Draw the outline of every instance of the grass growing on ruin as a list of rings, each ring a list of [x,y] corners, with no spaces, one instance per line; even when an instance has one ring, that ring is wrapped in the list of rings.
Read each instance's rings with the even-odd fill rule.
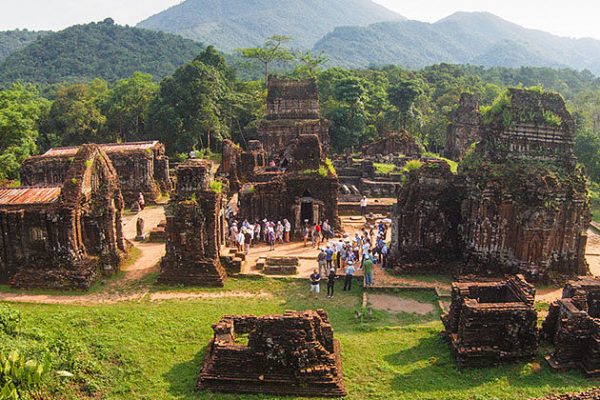
[[[403,313],[392,315],[382,311],[374,311],[372,317],[361,322],[354,317],[361,304],[361,293],[357,285],[351,294],[343,293],[339,284],[334,299],[328,301],[323,294],[318,301],[309,296],[307,282],[301,281],[257,278],[230,280],[224,290],[251,292],[266,290],[272,295],[268,297],[253,296],[242,298],[217,297],[203,300],[154,302],[146,301],[93,306],[75,306],[16,304],[11,306],[23,314],[15,336],[0,331],[0,352],[18,348],[32,358],[50,352],[54,368],[74,372],[74,378],[51,378],[46,399],[206,399],[210,400],[257,399],[271,399],[269,396],[239,396],[208,393],[195,394],[194,387],[206,346],[212,335],[210,326],[226,314],[257,314],[278,313],[290,309],[324,308],[328,313],[342,346],[345,380],[350,399],[511,399],[545,395],[551,392],[576,391],[594,386],[595,382],[585,379],[579,372],[553,373],[542,363],[541,356],[536,363],[513,365],[486,369],[456,370],[446,344],[439,337],[442,327],[437,315],[419,316]],[[422,300],[432,299],[426,295]]]
[[[381,175],[387,175],[392,173],[396,171],[396,166],[395,164],[387,163],[374,163],[373,165],[376,171],[376,174]]]

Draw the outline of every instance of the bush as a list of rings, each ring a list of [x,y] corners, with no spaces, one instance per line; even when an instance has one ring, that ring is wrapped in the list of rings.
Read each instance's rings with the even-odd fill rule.
[[[423,164],[420,160],[415,159],[407,162],[403,168],[403,172],[408,173],[417,170],[421,168]]]
[[[8,305],[4,305],[0,304],[0,331],[12,336],[16,333],[17,328],[21,321],[22,317],[19,311],[14,309]]]
[[[27,360],[16,351],[12,351],[8,356],[0,353],[0,364],[3,368],[0,368],[0,399],[12,400],[16,400],[32,398],[40,398],[34,395],[40,388],[49,370],[49,363],[47,360],[43,362],[38,362],[34,360]]]
[[[211,181],[209,184],[209,188],[216,193],[222,193],[223,187],[223,183],[220,181]]]

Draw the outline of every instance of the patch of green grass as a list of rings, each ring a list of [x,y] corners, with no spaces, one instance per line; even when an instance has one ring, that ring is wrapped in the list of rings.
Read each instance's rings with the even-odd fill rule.
[[[455,174],[457,173],[458,169],[458,162],[448,159],[436,153],[429,152],[425,152],[424,154],[423,152],[423,157],[427,157],[436,159],[441,160],[447,162],[450,167],[451,172]]]
[[[533,364],[517,364],[491,368],[460,370],[456,368],[447,345],[439,336],[443,324],[436,318],[403,314],[392,316],[384,312],[374,312],[372,319],[357,320],[355,314],[361,303],[361,291],[357,284],[351,293],[341,291],[341,281],[337,284],[335,298],[326,300],[324,292],[317,300],[310,296],[308,282],[303,280],[258,278],[229,279],[224,291],[269,291],[273,297],[215,298],[189,301],[135,302],[90,306],[16,304],[11,306],[23,313],[16,335],[3,335],[0,339],[0,351],[17,349],[30,358],[50,351],[54,367],[74,373],[74,378],[51,380],[44,398],[77,399],[198,399],[219,400],[248,399],[277,399],[273,396],[228,395],[213,393],[196,393],[194,387],[208,343],[212,336],[211,326],[226,314],[270,314],[292,309],[300,310],[322,308],[328,312],[337,337],[341,343],[345,382],[349,399],[507,399],[538,397],[554,392],[569,392],[582,390],[595,386],[596,382],[586,379],[577,371],[554,373],[547,367],[540,356],[536,361],[542,368],[538,368]],[[419,298],[427,294],[410,294]]]
[[[375,171],[376,169],[376,174],[381,175],[387,175],[392,173],[396,171],[396,166],[395,164],[381,163],[374,163]]]

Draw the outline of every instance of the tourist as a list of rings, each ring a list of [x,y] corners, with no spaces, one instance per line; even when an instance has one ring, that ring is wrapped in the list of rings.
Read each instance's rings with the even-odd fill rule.
[[[145,207],[145,200],[144,196],[142,192],[140,192],[138,196],[138,202],[140,209],[141,210],[143,211]]]
[[[319,293],[320,293],[320,285],[321,275],[317,272],[316,268],[314,271],[313,269],[313,274],[310,275],[310,280],[311,284],[310,287],[310,291],[311,293],[315,293],[315,298],[317,298]]]
[[[331,299],[334,295],[334,291],[335,281],[337,278],[336,274],[334,269],[333,268],[329,270],[327,285],[327,297]]]
[[[330,225],[328,220],[325,220],[321,226],[323,238],[328,240],[329,239],[333,238],[333,236],[334,236]]]
[[[318,264],[319,270],[319,274],[321,274],[323,270],[323,274],[327,271],[327,260],[326,262],[327,255],[324,248],[320,248],[320,251],[317,257]]]
[[[245,229],[243,230],[244,234],[244,251],[245,255],[248,255],[249,253],[250,248],[252,239],[252,237],[250,229]]]
[[[276,242],[282,244],[283,244],[284,231],[284,227],[281,222],[282,221],[278,221],[275,229],[276,235]]]
[[[387,261],[389,250],[387,245],[384,241],[381,251],[382,259],[382,268],[385,269],[387,268]]]
[[[333,257],[335,252],[334,251],[331,247],[330,245],[327,245],[325,252],[326,252],[326,260],[327,268],[331,269],[332,267],[333,269]]]
[[[288,243],[290,242],[291,228],[291,223],[286,219],[284,219],[284,240],[287,244]]]
[[[235,245],[237,246],[236,241],[237,243],[237,236],[239,232],[238,229],[237,224],[234,220],[230,228],[230,236],[229,234],[230,243],[232,246]]]
[[[267,240],[270,247],[270,251],[274,251],[275,249],[276,236],[275,233],[273,226],[272,227],[269,223],[267,230]]]
[[[373,282],[373,262],[370,256],[366,256],[365,260],[363,261],[362,266],[364,272],[365,280],[365,285],[367,286],[371,286]]]
[[[343,240],[341,239],[335,244],[336,248],[335,248],[337,256],[336,257],[336,268],[339,269],[341,268],[341,255],[344,245]]]
[[[318,240],[319,236],[318,224],[315,224],[312,229],[311,234],[311,246],[312,248],[316,247],[317,243],[317,238]]]
[[[243,232],[244,231],[239,231],[236,237],[236,241],[237,251],[239,252],[241,252],[245,249],[243,249],[245,241],[245,236]]]
[[[363,196],[361,200],[360,201],[361,216],[365,217],[367,213],[367,211],[368,201],[366,196]]]
[[[319,241],[318,245],[321,245],[322,241],[323,243],[323,239],[322,230],[320,224],[316,223],[315,223],[313,231],[314,233],[312,234],[316,234],[316,239],[317,237]],[[314,239],[315,241],[317,240],[315,239]]]
[[[262,231],[261,225],[257,219],[256,221],[253,228],[254,232],[254,238],[258,244],[259,241],[260,243],[261,237],[261,229]]]
[[[309,238],[311,234],[311,230],[307,219],[304,222],[303,237],[304,243],[304,247],[307,247],[307,243]]]
[[[355,271],[355,269],[352,261],[349,261],[346,268],[345,273],[345,278],[343,291],[349,291],[351,290],[352,282]]]

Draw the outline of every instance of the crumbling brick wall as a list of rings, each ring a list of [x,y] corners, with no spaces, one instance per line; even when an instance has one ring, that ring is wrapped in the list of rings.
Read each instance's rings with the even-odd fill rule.
[[[188,160],[177,168],[177,188],[175,196],[166,208],[167,219],[166,232],[166,254],[161,263],[161,271],[158,279],[159,283],[222,287],[226,278],[226,273],[220,261],[220,250],[223,243],[224,221],[223,198],[220,192],[210,186],[213,181],[213,162],[202,160]]]
[[[274,315],[261,317],[249,316],[227,316],[213,326],[214,336],[209,344],[203,367],[197,382],[197,389],[202,390],[207,389],[216,391],[238,393],[256,393],[310,397],[340,397],[346,394],[344,386],[339,343],[333,336],[333,330],[326,313],[321,310],[300,313],[289,311],[282,315]],[[237,341],[238,336],[248,335],[247,345]]]
[[[168,192],[172,190],[169,174],[169,160],[165,153],[164,145],[156,142],[143,142],[104,144],[100,145],[111,160],[117,172],[121,185],[121,190],[127,206],[137,201],[140,191],[147,201],[154,201],[158,199],[162,192]],[[52,149],[40,156],[31,157],[24,162],[21,169],[21,179],[24,184],[29,186],[36,185],[50,185],[62,183],[79,147],[66,147]]]
[[[458,228],[460,221],[459,205],[460,201],[454,182],[455,178],[451,172],[448,163],[441,161],[428,161],[419,169],[411,172],[405,184],[398,193],[398,200],[393,220],[391,258],[396,273],[435,271],[444,273],[449,271],[449,263],[459,260],[462,256]]]
[[[117,176],[109,157],[96,145],[83,145],[70,163],[63,185],[36,187],[23,187],[10,190],[0,189],[0,279],[17,287],[67,289],[87,289],[101,276],[116,273],[127,249],[122,229],[123,201]]]
[[[600,345],[598,339],[600,335],[600,278],[580,277],[579,279],[569,282],[564,286],[562,299],[552,302],[547,316],[543,324],[541,333],[543,338],[553,343],[555,347],[553,353],[545,358],[553,369],[579,368],[589,375],[600,375]]]
[[[534,359],[538,347],[537,316],[534,306],[535,288],[527,283],[521,274],[501,280],[485,280],[467,279],[452,284],[452,301],[449,312],[441,316],[445,327],[444,335],[448,342],[457,364],[462,367],[490,366],[502,363]]]
[[[447,158],[458,161],[462,159],[473,144],[477,143],[480,139],[480,134],[481,118],[479,101],[475,95],[467,93],[462,93],[459,106],[454,112],[451,117],[451,123],[448,127],[446,135],[446,141],[444,153]]]
[[[259,124],[259,129],[260,140],[268,154],[269,159],[283,160],[283,153],[291,142],[300,136],[313,134],[318,136],[325,152],[328,152],[330,141],[329,133],[330,121],[321,118],[317,85],[315,79],[303,80],[281,80],[270,76],[268,84],[267,109],[266,119]]]
[[[397,155],[403,155],[415,158],[419,158],[425,150],[408,131],[403,130],[399,132],[388,133],[382,138],[368,145],[363,148],[363,154],[367,157]]]

